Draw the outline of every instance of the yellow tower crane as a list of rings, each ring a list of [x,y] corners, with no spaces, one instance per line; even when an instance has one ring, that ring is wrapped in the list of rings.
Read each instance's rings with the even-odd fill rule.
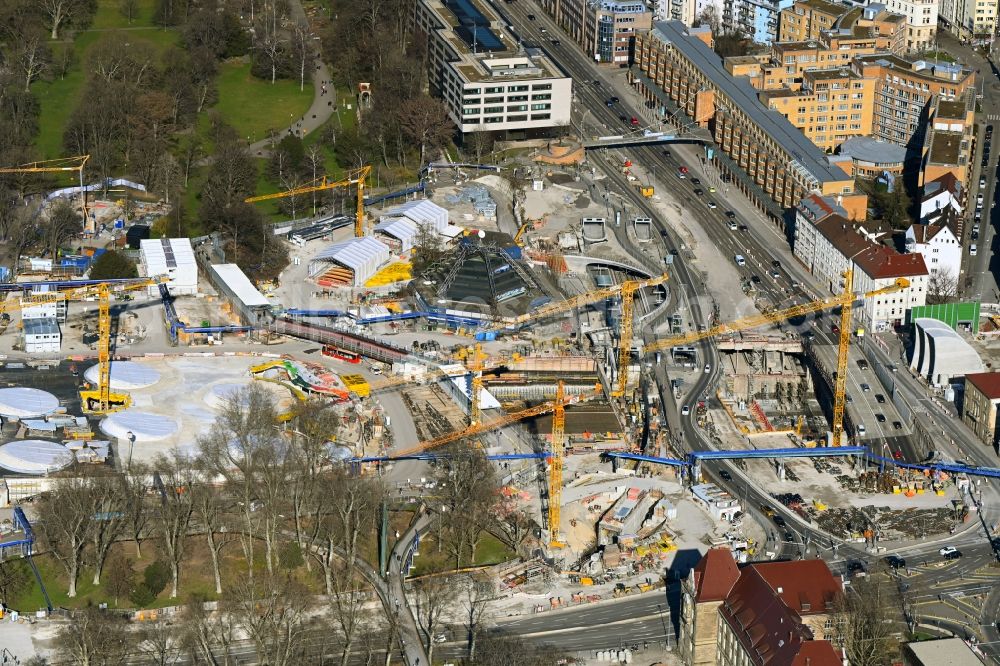
[[[371,167],[366,165],[349,172],[346,178],[338,181],[329,181],[326,176],[296,188],[277,193],[248,197],[243,201],[250,203],[287,197],[343,187],[356,186],[355,237],[364,237],[364,193],[366,180],[370,174]]]
[[[778,323],[788,319],[841,307],[841,325],[838,350],[838,371],[835,379],[833,421],[831,425],[833,446],[840,446],[842,442],[844,413],[846,400],[846,372],[848,359],[852,313],[851,308],[855,300],[871,298],[900,291],[909,287],[909,281],[900,277],[891,285],[857,295],[853,292],[852,272],[844,273],[845,289],[841,295],[789,307],[714,326],[702,331],[697,331],[661,338],[643,348],[643,353],[651,353],[728,333],[743,331],[765,325]]]
[[[618,372],[616,385],[612,392],[612,397],[623,397],[626,392],[628,376],[628,369],[631,353],[633,330],[633,320],[634,294],[642,287],[636,282],[627,282],[622,285],[621,296],[621,317],[619,335],[618,364]]]
[[[553,418],[551,434],[551,456],[549,480],[548,505],[550,548],[561,548],[563,544],[561,538],[561,497],[563,473],[563,461],[565,438],[565,391],[563,382],[559,380],[553,407]]]
[[[483,382],[482,373],[485,361],[489,356],[482,351],[482,345],[477,343],[473,348],[471,354],[471,361],[468,367],[471,374],[470,389],[470,426],[474,426],[482,421],[481,403],[481,395],[483,388]]]
[[[81,390],[80,395],[84,411],[100,414],[109,413],[127,408],[131,401],[127,394],[111,393],[110,384],[111,317],[110,312],[110,299],[113,294],[130,292],[160,283],[161,278],[142,278],[122,282],[104,282],[58,291],[50,291],[34,293],[19,299],[11,299],[0,301],[0,312],[8,312],[64,300],[82,300],[96,297],[98,301],[98,358],[99,376],[96,388],[89,390]]]
[[[79,181],[81,205],[81,212],[85,228],[89,231],[93,231],[93,226],[87,217],[86,192],[84,188],[83,172],[86,164],[90,157],[89,155],[77,156],[38,161],[7,167],[0,167],[0,174],[33,173],[53,173],[74,171],[78,173]]]

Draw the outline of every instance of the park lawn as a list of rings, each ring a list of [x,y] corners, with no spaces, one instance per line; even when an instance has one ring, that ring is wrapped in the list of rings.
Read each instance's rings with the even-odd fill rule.
[[[96,13],[89,29],[94,30],[111,30],[125,28],[149,27],[154,29],[153,16],[156,0],[138,0],[132,23],[130,24],[125,16],[120,12],[121,0],[98,0]]]
[[[419,555],[413,559],[413,569],[409,572],[409,577],[417,577],[430,574],[443,573],[453,570],[454,562],[445,552],[438,552],[435,534],[429,533],[421,537],[418,549]],[[463,563],[463,568],[472,567],[490,566],[516,558],[516,554],[490,533],[485,533],[478,544],[473,563]]]
[[[281,132],[300,119],[310,107],[313,97],[313,90],[311,86],[300,92],[297,80],[279,79],[274,84],[251,76],[251,65],[247,62],[225,62],[220,65],[217,83],[219,102],[213,107],[236,130],[239,136],[248,138],[251,143],[267,138],[270,130]]]

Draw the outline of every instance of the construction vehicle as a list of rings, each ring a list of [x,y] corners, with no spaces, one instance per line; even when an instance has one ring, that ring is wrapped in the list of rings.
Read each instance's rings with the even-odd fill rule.
[[[98,357],[99,375],[97,386],[92,389],[81,390],[80,394],[83,411],[91,413],[104,414],[122,410],[130,406],[130,396],[122,393],[112,393],[110,389],[111,343],[111,325],[110,302],[112,295],[145,289],[149,286],[163,282],[167,278],[138,278],[140,279],[109,282],[99,282],[63,290],[33,293],[18,299],[10,299],[0,302],[0,311],[7,313],[25,308],[56,302],[62,300],[84,300],[96,298],[98,302]],[[31,288],[31,283],[25,283],[25,288]]]
[[[513,239],[516,245],[523,246],[521,240],[524,234],[528,229],[530,225],[530,222],[526,222],[520,226]]]
[[[37,173],[57,173],[74,171],[78,173],[80,191],[80,210],[85,229],[90,232],[94,232],[94,225],[88,216],[87,207],[87,192],[84,185],[83,174],[86,163],[90,159],[90,155],[77,156],[37,161],[9,167],[0,167],[0,174]]]
[[[646,198],[652,198],[655,193],[655,189],[653,186],[649,186],[639,185],[638,189],[641,195]]]
[[[715,325],[706,329],[662,338],[643,348],[643,354],[652,353],[729,333],[737,332],[771,324],[776,324],[789,319],[840,307],[838,366],[835,378],[833,419],[831,425],[831,446],[841,446],[843,438],[843,421],[846,402],[846,382],[853,304],[856,300],[870,298],[900,291],[909,287],[909,280],[900,277],[890,286],[860,294],[853,292],[853,272],[847,271],[844,275],[844,290],[841,295],[797,305],[787,308],[759,314],[732,322]],[[619,376],[623,376],[631,344],[630,329],[627,337],[623,321],[619,366]]]
[[[370,174],[371,166],[366,165],[349,172],[346,178],[338,181],[329,181],[326,176],[296,188],[276,193],[249,197],[243,200],[247,203],[252,203],[294,196],[343,187],[356,186],[355,237],[359,238],[365,236],[364,221],[364,193],[366,180]]]

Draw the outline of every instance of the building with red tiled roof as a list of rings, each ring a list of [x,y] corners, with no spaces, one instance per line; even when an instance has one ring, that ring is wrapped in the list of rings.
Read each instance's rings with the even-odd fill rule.
[[[844,588],[822,560],[809,560],[757,563],[738,568],[728,548],[710,549],[682,585],[681,635],[678,649],[685,664],[732,666],[750,664],[765,666],[842,666],[843,660],[836,646],[838,617],[837,604]],[[709,586],[707,580],[719,578]]]
[[[962,419],[975,433],[980,440],[996,449],[998,445],[998,405],[1000,405],[1000,372],[985,372],[965,375],[965,390],[962,405]]]
[[[830,214],[813,224],[807,222],[795,231],[794,253],[812,274],[825,283],[831,293],[840,294],[845,288],[843,276],[850,269],[853,273],[853,292],[868,292],[893,285],[898,278],[907,278],[910,286],[898,292],[864,300],[863,307],[857,314],[859,326],[885,330],[903,322],[910,308],[925,304],[928,270],[922,255],[918,253],[901,254],[878,240],[886,233],[853,222],[837,214]]]

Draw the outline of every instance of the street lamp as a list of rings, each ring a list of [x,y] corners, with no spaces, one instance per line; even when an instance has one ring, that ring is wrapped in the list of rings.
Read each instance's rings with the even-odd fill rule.
[[[136,438],[135,434],[131,431],[126,432],[126,437],[129,442],[129,454],[127,466],[127,470],[130,471],[133,451]]]

